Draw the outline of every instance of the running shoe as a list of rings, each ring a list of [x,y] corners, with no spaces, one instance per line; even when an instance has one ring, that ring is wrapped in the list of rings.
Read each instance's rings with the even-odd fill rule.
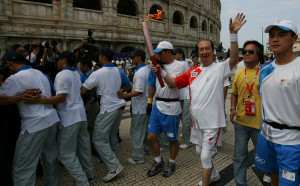
[[[167,166],[163,173],[163,177],[169,177],[175,172],[176,168],[176,163],[174,162],[175,163],[169,162],[168,162]]]
[[[127,163],[132,165],[139,164],[143,164],[144,162],[144,160],[133,160],[132,158],[128,158],[127,161]]]
[[[163,171],[165,163],[164,165],[164,162],[162,158],[161,161],[162,162],[157,163],[155,160],[154,163],[153,162],[152,167],[147,171],[147,175],[150,177],[151,177],[157,174],[162,171]]]
[[[214,177],[212,174],[210,181],[210,183],[209,184],[220,180],[220,175],[218,171],[217,173]],[[199,183],[199,186],[202,186],[202,179]]]
[[[104,182],[110,181],[111,180],[115,177],[121,173],[124,167],[120,164],[118,168],[109,172],[103,179]]]

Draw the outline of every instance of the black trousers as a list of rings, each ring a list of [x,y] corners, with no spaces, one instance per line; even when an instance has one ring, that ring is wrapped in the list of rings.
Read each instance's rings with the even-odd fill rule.
[[[0,106],[0,181],[0,185],[4,185],[11,186],[13,185],[12,174],[12,168],[16,142],[20,133],[21,120],[18,109],[16,104],[11,104],[13,105]]]

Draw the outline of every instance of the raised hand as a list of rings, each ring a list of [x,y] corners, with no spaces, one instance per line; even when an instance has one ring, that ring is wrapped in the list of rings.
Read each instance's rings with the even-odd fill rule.
[[[233,22],[231,17],[230,20],[229,27],[230,33],[230,34],[234,34],[238,33],[238,32],[243,25],[248,21],[246,20],[245,19],[245,15],[242,13],[238,13],[235,18]]]

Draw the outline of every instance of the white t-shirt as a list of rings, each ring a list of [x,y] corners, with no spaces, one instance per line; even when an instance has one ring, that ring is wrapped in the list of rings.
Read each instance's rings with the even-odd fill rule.
[[[81,121],[87,121],[83,101],[80,92],[81,85],[82,85],[79,73],[73,69],[66,68],[57,74],[55,79],[54,86],[56,93],[56,95],[63,94],[67,94],[65,101],[62,103],[57,104],[57,109],[61,122],[59,123],[65,127],[66,127]]]
[[[111,112],[125,105],[126,103],[124,99],[119,99],[117,95],[117,91],[119,91],[121,87],[122,83],[120,72],[118,68],[111,65],[107,66],[105,64],[102,68],[92,73],[89,77],[84,83],[83,86],[89,90],[93,89],[95,86],[97,89],[97,94],[101,96],[100,105],[100,114],[104,114],[105,111],[110,112]]]
[[[220,63],[212,63],[209,67],[195,66],[193,67],[182,76],[175,79],[176,84],[180,88],[190,85],[191,103],[191,113],[194,123],[193,127],[196,129],[209,129],[222,127],[226,126],[225,120],[224,107],[224,94],[223,90],[224,84],[224,78],[228,77],[232,74],[235,69],[230,70],[229,59],[224,62]]]
[[[36,55],[34,53],[30,53],[30,63],[33,63],[36,59]],[[29,55],[25,58],[28,60],[29,60]]]
[[[145,65],[143,64],[136,68],[136,70],[133,79],[133,86],[132,91],[142,92],[144,94],[134,97],[132,97],[132,113],[135,114],[139,113],[140,114],[145,114],[148,102],[147,103],[148,95],[148,87],[147,82],[150,69]]]
[[[280,124],[285,124],[292,127],[300,127],[300,59],[298,56],[296,59],[288,64],[284,65],[277,65],[274,61],[266,64],[261,67],[260,76],[260,91],[262,106],[263,116],[263,120],[271,122],[276,122]],[[300,145],[300,131],[295,129],[285,129],[281,130],[264,123],[262,126],[261,134],[268,140],[278,144],[289,145]]]
[[[189,101],[190,97],[189,92],[189,88],[188,86],[179,90],[180,100],[188,99]],[[181,61],[183,64],[184,62],[185,72],[189,70],[190,67],[189,66],[187,62],[185,61]]]
[[[173,102],[156,101],[156,105],[159,111],[167,115],[177,115],[181,113],[182,111],[179,101]],[[162,88],[159,83],[158,79],[156,77],[156,90],[155,97],[165,98],[172,99],[179,99],[179,93],[178,88],[174,88],[170,89],[164,81],[165,87]],[[164,64],[164,70],[172,77],[177,77],[181,75],[185,72],[185,63],[181,62],[177,60],[175,60],[170,64]]]
[[[237,70],[238,70],[245,67],[245,64],[243,59],[239,64],[238,63]]]
[[[228,78],[226,77],[224,80],[224,87],[226,87],[230,86],[230,82]]]
[[[41,97],[51,97],[51,88],[48,80],[43,73],[28,66],[20,68],[16,74],[12,75],[4,82],[0,88],[0,94],[3,95],[12,96],[21,95],[27,91],[34,88],[39,88],[42,92]],[[26,130],[30,133],[38,132],[51,126],[59,121],[59,119],[56,110],[52,106],[52,104],[26,104],[22,102],[17,103],[19,111],[21,118],[21,134],[23,134]]]

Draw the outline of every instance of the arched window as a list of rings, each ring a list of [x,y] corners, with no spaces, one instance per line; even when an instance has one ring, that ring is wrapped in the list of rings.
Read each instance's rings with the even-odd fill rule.
[[[120,0],[117,5],[117,13],[120,14],[128,15],[132,16],[136,16],[138,11],[137,8],[137,6],[134,0]]]
[[[207,24],[205,20],[202,22],[202,31],[205,31],[206,33],[207,29]]]
[[[153,14],[151,15],[156,14],[157,15],[158,14],[158,10],[162,11],[163,9],[161,6],[157,5],[153,5],[150,9],[149,14]],[[164,12],[161,13],[162,16],[161,17],[162,19],[159,19],[158,17],[154,18],[159,21],[163,21],[161,20],[165,17],[164,14]]]
[[[135,50],[135,48],[131,46],[127,46],[123,48],[120,52],[121,53],[131,52],[131,51]]]
[[[150,9],[149,14],[156,14],[157,12],[157,10],[162,10],[163,8],[161,6],[157,5],[153,5]]]
[[[37,2],[49,4],[52,4],[52,0],[24,0],[26,1]]]
[[[190,27],[193,28],[197,28],[198,27],[197,18],[194,16],[192,16],[190,20]]]
[[[213,26],[211,23],[210,28],[210,33],[213,34],[214,33]]]
[[[74,0],[73,5],[73,7],[83,8],[86,9],[101,10],[101,3],[100,1],[102,0],[87,0],[89,1],[85,0]]]
[[[174,11],[173,18],[173,24],[183,25],[183,16],[181,12],[180,11],[176,11],[175,13]]]

